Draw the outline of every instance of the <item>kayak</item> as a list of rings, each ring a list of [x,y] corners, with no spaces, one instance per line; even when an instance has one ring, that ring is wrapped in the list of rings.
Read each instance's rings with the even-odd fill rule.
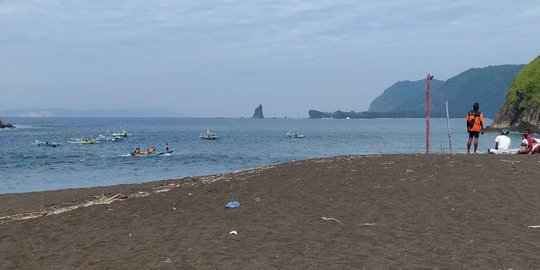
[[[137,153],[130,153],[130,156],[139,157],[150,157],[163,156],[167,156],[171,155],[174,151],[174,149],[170,149],[163,152],[149,153],[145,152],[147,151],[142,152],[135,154]]]

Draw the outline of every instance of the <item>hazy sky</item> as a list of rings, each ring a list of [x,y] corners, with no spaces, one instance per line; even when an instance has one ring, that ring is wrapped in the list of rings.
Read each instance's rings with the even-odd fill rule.
[[[178,112],[178,116],[251,116],[256,106],[263,104],[265,116],[307,117],[308,109],[358,111],[367,110],[370,102],[397,80],[421,80],[428,71],[443,81],[470,68],[504,64],[526,64],[540,54],[540,0],[453,0],[449,1],[425,0],[224,0],[220,1],[200,0],[131,0],[0,0],[0,110],[32,108],[102,109],[165,108]]]

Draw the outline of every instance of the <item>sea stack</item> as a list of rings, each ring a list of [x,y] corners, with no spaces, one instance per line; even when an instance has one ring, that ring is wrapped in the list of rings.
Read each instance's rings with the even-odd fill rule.
[[[263,108],[261,103],[255,110],[254,115],[253,113],[253,118],[264,118],[263,112]]]

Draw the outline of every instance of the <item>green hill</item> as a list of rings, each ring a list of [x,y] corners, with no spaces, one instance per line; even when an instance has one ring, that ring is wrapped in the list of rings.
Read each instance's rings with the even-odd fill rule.
[[[378,112],[416,112],[421,111],[425,112],[426,82],[425,78],[424,80],[412,81],[401,81],[397,82],[385,90],[383,94],[374,99],[371,103],[368,111],[373,113]],[[444,81],[433,79],[431,82],[431,90],[435,89],[443,85]]]
[[[432,111],[445,111],[445,101],[448,101],[449,111],[451,117],[464,117],[468,111],[472,110],[472,104],[476,102],[480,103],[480,110],[486,118],[494,118],[504,101],[513,78],[520,72],[524,65],[501,65],[497,66],[491,66],[483,68],[472,68],[447,80],[442,86],[433,90],[432,95]]]
[[[431,108],[433,117],[440,117],[445,115],[445,102],[448,101],[449,107],[449,112],[451,117],[464,117],[471,108],[474,102],[480,102],[480,109],[486,118],[493,118],[504,101],[508,90],[513,79],[523,67],[523,65],[500,65],[481,68],[472,68],[457,75],[445,81],[433,80],[431,90]],[[370,105],[369,112],[416,112],[420,116],[425,110],[425,80],[417,81],[405,81],[396,83],[384,91],[382,95],[376,98]]]
[[[446,117],[445,103],[448,102],[450,118],[463,118],[472,108],[472,104],[476,102],[480,103],[480,110],[486,118],[494,118],[504,102],[513,79],[523,69],[525,65],[500,65],[481,68],[471,68],[445,81],[433,79],[431,83],[431,117]],[[372,101],[367,112],[348,112],[336,111],[332,113],[313,110],[308,111],[310,118],[379,118],[384,117],[399,118],[411,117],[420,118],[425,116],[426,80],[422,79],[417,81],[400,81],[387,88],[383,93]],[[540,92],[534,92],[540,83],[534,80],[532,73],[538,75],[539,67],[527,68],[524,76],[532,77],[527,81],[519,82],[519,91],[509,94],[509,98],[514,101],[519,100],[516,104],[522,108],[528,104],[535,104],[540,103]]]
[[[540,128],[540,56],[539,56],[524,67],[514,79],[508,92],[505,102],[492,123],[492,128],[500,128],[509,127],[515,130],[526,128],[530,128],[538,131]]]

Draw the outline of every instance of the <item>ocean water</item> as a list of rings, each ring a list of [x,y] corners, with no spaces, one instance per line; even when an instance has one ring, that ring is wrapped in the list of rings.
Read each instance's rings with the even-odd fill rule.
[[[325,119],[173,118],[7,118],[3,121],[17,125],[16,129],[0,130],[0,194],[132,183],[221,173],[303,159],[341,155],[401,153],[425,153],[425,119],[355,119],[347,120]],[[449,152],[447,123],[445,119],[431,119],[430,153]],[[91,145],[84,145],[67,143],[71,138],[104,135],[109,131],[115,132],[124,129],[132,135],[119,142],[104,141]],[[452,146],[454,152],[466,152],[465,119],[450,119]],[[138,146],[143,150],[153,146],[162,151],[165,142],[176,149],[172,156],[152,157],[133,157],[125,156]],[[484,152],[494,144],[495,133],[487,133],[480,138],[479,149]],[[60,147],[37,147],[32,144],[36,139],[62,143]],[[199,135],[207,130],[215,131],[220,139],[213,141],[200,139]],[[287,131],[298,131],[306,136],[300,139],[287,137]],[[520,139],[518,134],[512,134],[513,145],[517,147]]]

